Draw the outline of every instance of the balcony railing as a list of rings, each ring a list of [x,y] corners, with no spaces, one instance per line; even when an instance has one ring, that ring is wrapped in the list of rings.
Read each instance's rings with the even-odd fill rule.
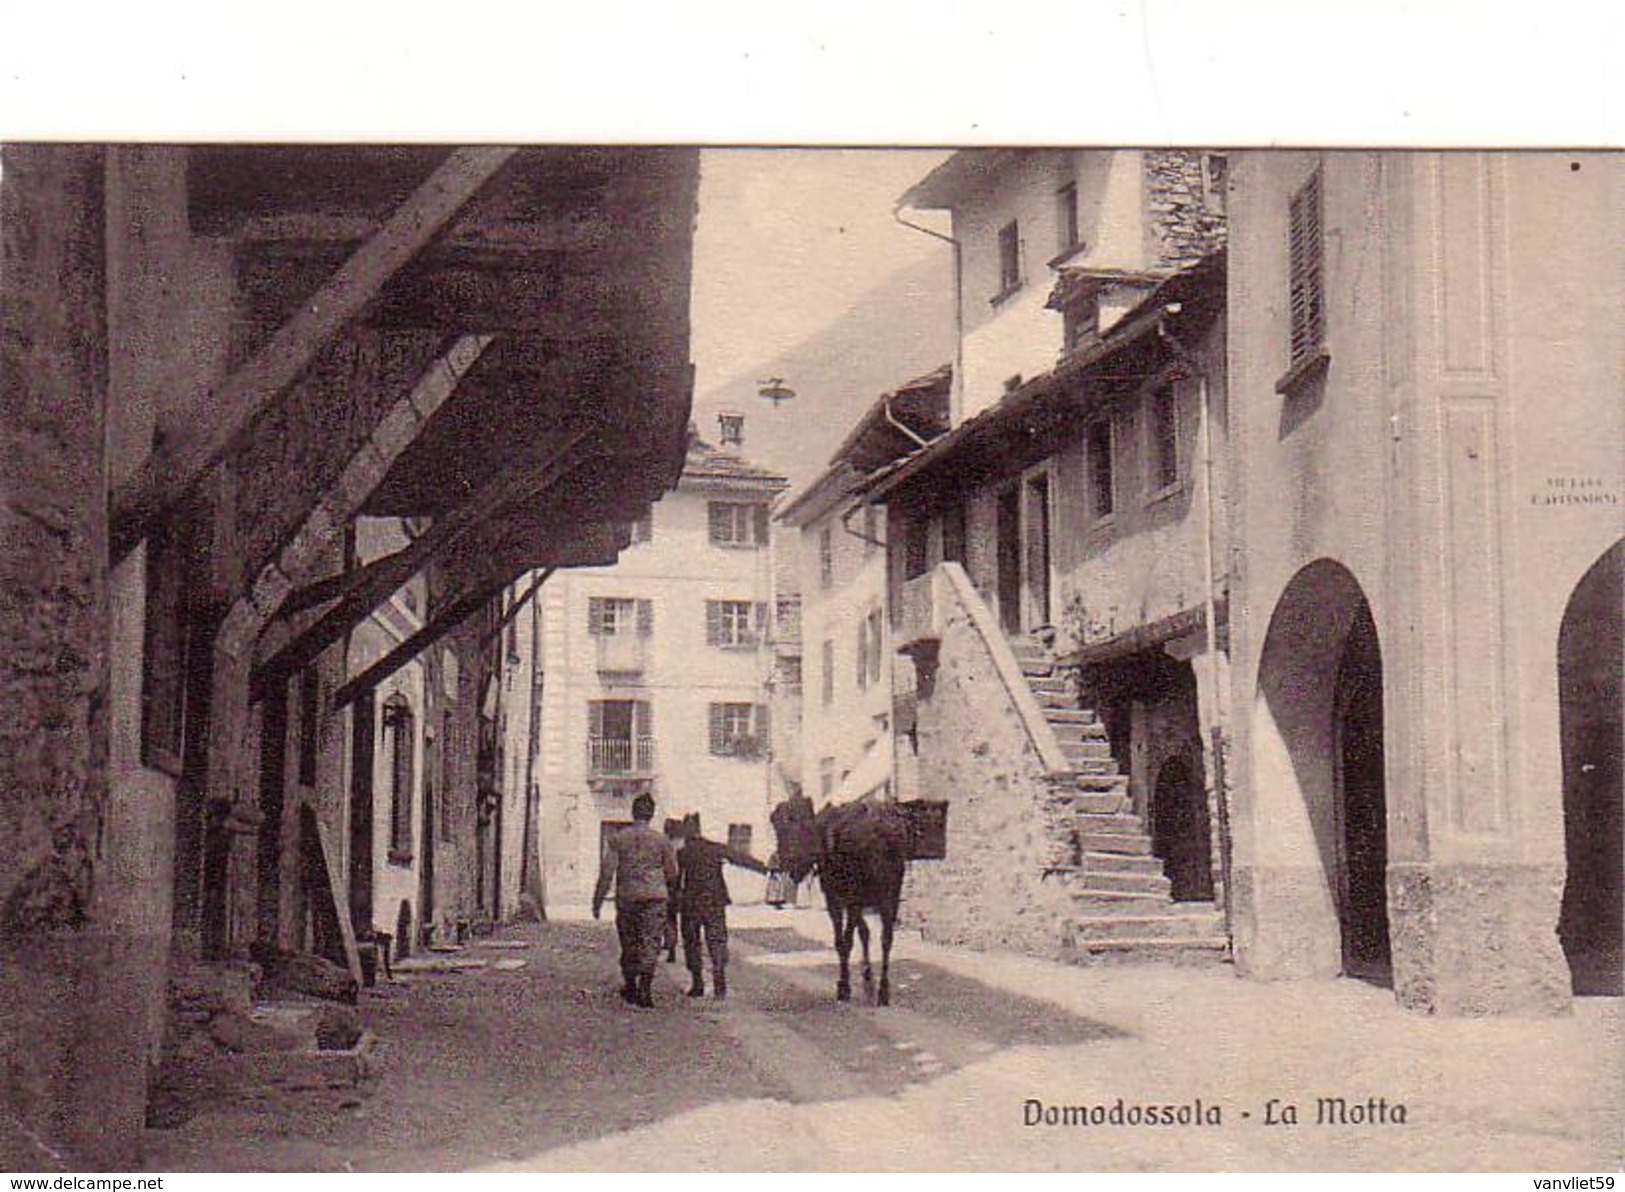
[[[654,737],[640,734],[635,740],[624,737],[589,737],[589,771],[595,775],[631,775],[652,773],[654,766],[655,746]]]

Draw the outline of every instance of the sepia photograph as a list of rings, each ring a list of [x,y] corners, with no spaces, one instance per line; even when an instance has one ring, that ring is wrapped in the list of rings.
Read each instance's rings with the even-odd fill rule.
[[[1611,1180],[1623,1163],[1621,595],[1625,595],[1625,159],[1616,148],[1077,138],[805,144],[624,137],[15,137],[0,130],[0,1169],[9,1174],[705,1172],[1521,1172]]]

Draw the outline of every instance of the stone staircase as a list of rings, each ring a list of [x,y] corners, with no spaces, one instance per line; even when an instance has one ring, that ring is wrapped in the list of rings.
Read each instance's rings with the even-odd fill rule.
[[[1222,961],[1228,957],[1229,944],[1221,912],[1213,902],[1176,902],[1143,820],[1132,810],[1127,779],[1113,757],[1104,724],[1093,710],[1081,706],[1072,679],[1056,673],[1049,649],[1029,638],[1014,638],[1009,644],[1072,770],[1071,779],[1052,795],[1062,805],[1050,820],[1060,837],[1055,854],[1065,859],[1054,871],[1069,887],[1074,908],[1070,941],[1079,960],[1104,961],[1166,960],[1182,963]]]

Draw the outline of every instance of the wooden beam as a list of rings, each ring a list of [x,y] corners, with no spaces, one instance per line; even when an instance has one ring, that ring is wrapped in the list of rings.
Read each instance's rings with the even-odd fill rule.
[[[255,416],[297,379],[334,335],[376,295],[384,282],[405,265],[515,152],[512,148],[481,147],[454,150],[436,170],[254,356],[225,380],[202,407],[170,420],[169,437],[113,495],[111,514],[111,554],[116,564],[228,448],[231,441]]]
[[[501,635],[514,618],[537,593],[539,589],[557,570],[553,567],[548,567],[532,583],[525,593],[511,604],[494,627],[481,637],[480,646],[485,647]]]
[[[414,659],[423,651],[462,624],[470,616],[495,598],[505,584],[495,584],[454,602],[435,615],[430,622],[357,676],[349,680],[336,691],[333,698],[333,712],[339,712],[364,692],[372,689]]]
[[[518,475],[506,471],[487,483],[468,501],[435,523],[406,549],[347,574],[335,606],[265,662],[255,667],[251,681],[251,699],[259,700],[271,684],[305,666],[338,639],[432,559],[484,521],[521,502],[534,500],[585,460],[574,451],[586,436],[585,431],[573,434],[539,466],[525,469]]]

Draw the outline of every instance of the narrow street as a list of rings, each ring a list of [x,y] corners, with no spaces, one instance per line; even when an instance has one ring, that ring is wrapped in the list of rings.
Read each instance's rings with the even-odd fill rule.
[[[1353,982],[1266,985],[1236,980],[1227,966],[1082,968],[926,945],[900,932],[893,963],[893,1007],[833,1001],[835,962],[822,912],[736,908],[728,1001],[687,999],[683,965],[664,965],[655,1011],[632,1011],[619,1000],[612,926],[576,918],[503,930],[498,946],[474,944],[464,957],[524,959],[523,968],[415,974],[363,996],[363,1020],[378,1037],[378,1077],[369,1091],[297,1094],[205,1108],[177,1127],[147,1130],[144,1165],[150,1170],[1135,1169],[1602,1169],[1618,1165],[1619,1091],[1609,1078],[1619,1043],[1618,1000],[1580,1001],[1572,1018],[1538,1021],[1427,1019],[1398,1010],[1388,992]],[[1218,1106],[1222,1125],[1027,1125],[1028,1104],[1111,1106],[1121,1097],[1128,1106],[1203,1103],[1204,1118]],[[1315,1126],[1318,1097],[1386,1101],[1388,1122]],[[1265,1124],[1295,1103],[1300,1124]]]

